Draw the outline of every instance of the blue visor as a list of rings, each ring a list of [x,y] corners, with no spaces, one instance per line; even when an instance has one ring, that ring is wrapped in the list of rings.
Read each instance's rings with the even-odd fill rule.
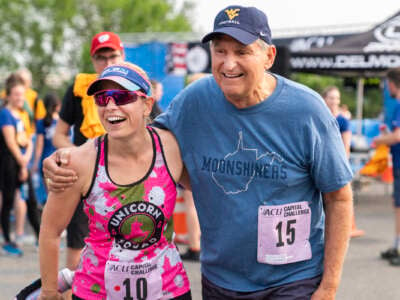
[[[151,96],[151,90],[150,83],[142,76],[135,70],[131,68],[124,65],[114,65],[106,68],[101,74],[98,79],[91,84],[88,89],[87,92],[88,95],[92,95],[97,92],[100,88],[100,82],[105,80],[109,80],[117,83],[127,90],[131,91],[135,91],[139,90],[143,91],[146,95]]]

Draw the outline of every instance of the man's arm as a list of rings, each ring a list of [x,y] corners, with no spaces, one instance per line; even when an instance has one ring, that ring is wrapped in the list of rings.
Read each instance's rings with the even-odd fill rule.
[[[325,241],[324,264],[324,269],[322,279],[320,285],[311,298],[311,300],[334,300],[340,282],[343,265],[348,246],[351,226],[351,218],[353,210],[352,193],[350,182],[349,183],[337,191],[326,193],[324,195],[324,200],[326,217],[325,222]]]
[[[382,134],[377,137],[373,140],[375,144],[376,145],[385,144],[390,146],[395,144],[400,143],[400,127],[396,127],[393,131],[385,134]]]
[[[69,137],[70,125],[66,122],[64,121],[60,118],[57,122],[55,133],[52,140],[53,144],[56,148],[61,148],[70,147],[74,146]]]

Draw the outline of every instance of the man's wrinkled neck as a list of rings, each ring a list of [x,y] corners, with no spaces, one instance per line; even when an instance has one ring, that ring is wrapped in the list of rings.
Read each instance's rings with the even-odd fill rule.
[[[264,79],[260,83],[257,87],[246,96],[245,97],[241,96],[236,97],[233,95],[225,95],[225,98],[233,105],[238,109],[242,109],[254,106],[260,103],[268,100],[268,99],[273,93],[277,85],[277,79],[273,75],[269,73],[265,73]]]

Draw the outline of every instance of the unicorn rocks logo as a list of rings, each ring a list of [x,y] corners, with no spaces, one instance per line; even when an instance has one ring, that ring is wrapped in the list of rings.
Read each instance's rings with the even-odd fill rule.
[[[143,201],[139,201],[122,206],[116,211],[109,220],[108,229],[115,241],[122,249],[141,250],[149,247],[159,241],[161,237],[165,217],[161,209],[152,203]]]

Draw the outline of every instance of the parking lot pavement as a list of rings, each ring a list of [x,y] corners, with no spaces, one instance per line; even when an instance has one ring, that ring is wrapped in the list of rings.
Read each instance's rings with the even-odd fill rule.
[[[355,208],[357,226],[367,232],[364,236],[352,239],[346,259],[341,284],[337,296],[337,300],[355,300],[400,299],[400,288],[398,284],[400,276],[400,267],[392,267],[385,261],[379,258],[380,251],[384,250],[392,243],[394,230],[393,213],[389,187],[371,180],[369,183],[361,188]],[[27,245],[23,247],[24,253],[23,258],[11,258],[0,255],[0,300],[6,300],[13,299],[17,291],[39,276],[38,253],[34,245]],[[191,282],[193,300],[201,300],[201,284],[200,263],[184,262]],[[65,260],[65,251],[62,251],[60,257],[62,264]],[[186,250],[181,245],[181,251]]]

